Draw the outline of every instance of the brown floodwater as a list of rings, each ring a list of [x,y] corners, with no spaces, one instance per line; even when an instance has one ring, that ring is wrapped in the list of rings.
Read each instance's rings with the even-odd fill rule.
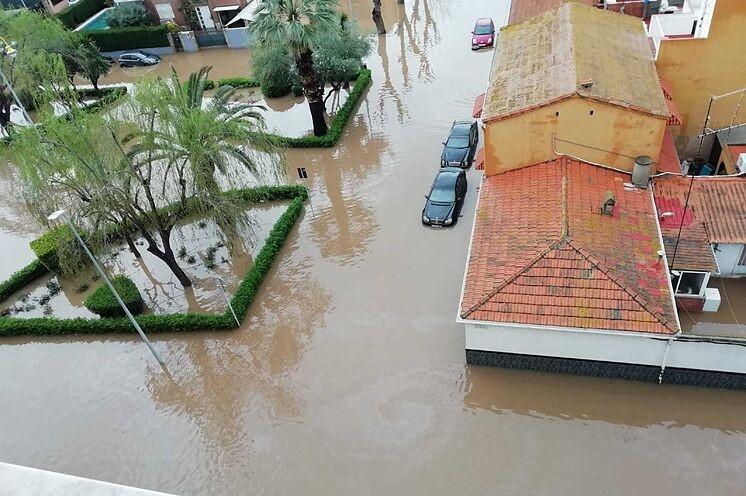
[[[470,53],[468,33],[477,17],[492,16],[498,24],[505,21],[508,4],[497,0],[405,0],[405,6],[384,0],[383,7],[388,30],[368,60],[374,81],[338,146],[327,150],[291,150],[287,156],[290,175],[300,166],[308,168],[313,213],[309,205],[269,273],[241,329],[229,332],[150,336],[167,363],[170,376],[164,374],[135,336],[18,337],[0,342],[0,459],[15,463],[180,494],[209,495],[270,494],[495,494],[742,495],[746,482],[746,394],[737,392],[465,366],[463,329],[455,320],[480,172],[472,170],[464,216],[452,230],[430,230],[419,225],[423,198],[437,169],[441,143],[453,119],[469,118],[474,97],[485,89],[492,52]],[[352,1],[352,11],[369,28],[370,1]],[[24,237],[24,229],[2,230],[3,237]],[[19,254],[7,258],[21,266]]]

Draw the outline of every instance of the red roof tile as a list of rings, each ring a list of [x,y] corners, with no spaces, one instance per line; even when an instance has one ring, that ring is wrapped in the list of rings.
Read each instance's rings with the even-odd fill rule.
[[[482,183],[460,312],[462,318],[498,322],[672,334],[678,329],[665,266],[657,253],[661,248],[649,191],[625,188],[629,175],[561,157],[556,160],[486,178]],[[612,216],[600,215],[602,198],[607,191],[614,192],[616,203]]]
[[[676,176],[662,176],[654,179],[654,189],[656,201],[660,212],[671,211],[675,215],[661,220],[661,229],[676,228],[682,223],[682,213],[684,221],[684,229],[689,230],[687,226],[694,222],[704,223],[710,243],[732,243],[739,244],[746,243],[746,176],[710,177]],[[691,194],[686,212],[684,211],[690,186],[691,184]]]
[[[668,172],[670,173],[681,174],[681,165],[675,145],[673,137],[669,128],[666,128],[661,147],[657,169],[657,173]]]
[[[746,153],[746,145],[728,145],[728,148],[731,154],[734,163],[738,161],[740,154],[742,154]]]
[[[472,117],[476,118],[480,118],[482,114],[482,111],[484,104],[486,93],[482,93],[475,98],[475,102],[473,106]]]

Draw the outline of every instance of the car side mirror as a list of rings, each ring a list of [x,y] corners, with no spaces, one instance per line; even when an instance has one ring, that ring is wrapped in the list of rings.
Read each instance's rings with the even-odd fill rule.
[[[470,31],[470,35],[471,33],[473,36],[474,32],[475,31]]]
[[[446,145],[446,141],[442,141],[442,145],[446,146],[444,145]]]
[[[424,198],[427,200],[429,200],[429,195],[425,194],[427,195],[424,195]]]

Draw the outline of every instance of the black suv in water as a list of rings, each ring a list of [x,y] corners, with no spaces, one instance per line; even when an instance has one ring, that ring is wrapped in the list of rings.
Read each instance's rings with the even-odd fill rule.
[[[454,167],[469,168],[475,155],[478,142],[478,130],[476,121],[454,121],[448,137],[447,141],[443,142],[444,148],[441,157],[441,167]]]
[[[442,167],[438,172],[432,185],[430,193],[426,197],[426,202],[422,212],[422,223],[431,226],[450,226],[455,224],[462,207],[467,190],[467,183],[466,174],[463,169],[455,167]]]

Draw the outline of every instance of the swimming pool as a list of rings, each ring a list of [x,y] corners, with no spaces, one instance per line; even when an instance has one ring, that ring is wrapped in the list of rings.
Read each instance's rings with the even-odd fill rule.
[[[74,31],[82,31],[101,30],[110,29],[107,21],[109,14],[113,7],[102,10],[87,20],[75,29]]]

